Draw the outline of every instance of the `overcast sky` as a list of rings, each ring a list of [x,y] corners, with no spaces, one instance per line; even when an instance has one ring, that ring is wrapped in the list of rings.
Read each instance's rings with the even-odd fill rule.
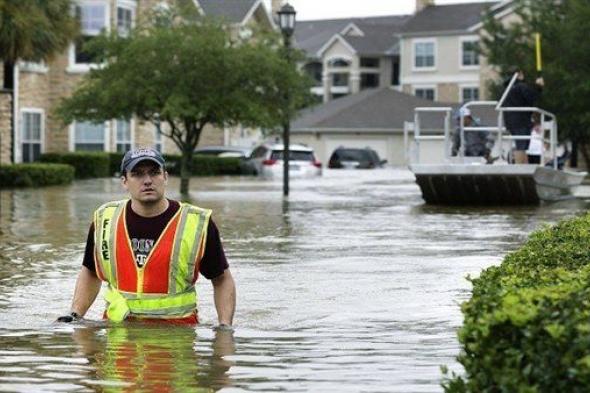
[[[289,0],[289,2],[295,9],[297,13],[297,20],[308,20],[372,16],[402,14],[409,14],[413,12],[415,8],[415,0]],[[447,4],[477,2],[473,0],[435,0],[435,4]],[[270,0],[265,0],[269,8],[270,10]]]

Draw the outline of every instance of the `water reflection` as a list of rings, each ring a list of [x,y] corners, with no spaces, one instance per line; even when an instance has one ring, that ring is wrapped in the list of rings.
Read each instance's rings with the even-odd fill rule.
[[[98,331],[91,329],[76,329],[73,334],[73,338],[95,369],[97,383],[110,387],[125,387],[124,391],[167,392],[172,391],[201,392],[220,389],[228,384],[227,372],[233,364],[223,357],[233,354],[235,350],[232,334],[225,332],[217,332],[211,344],[211,351],[200,353],[195,350],[198,339],[194,328],[181,327],[135,326],[115,327]]]
[[[371,171],[326,171],[320,179],[292,181],[289,199],[282,198],[282,183],[251,178],[192,178],[190,197],[193,203],[213,210],[238,287],[235,340],[216,336],[210,329],[216,320],[211,285],[207,280],[198,280],[201,325],[194,331],[177,328],[93,327],[48,327],[49,322],[69,309],[75,278],[81,264],[85,238],[93,210],[104,201],[124,198],[118,179],[78,181],[70,186],[0,191],[0,385],[1,391],[148,391],[152,386],[179,391],[226,388],[233,391],[335,391],[440,392],[441,363],[460,371],[454,359],[459,349],[455,333],[462,319],[458,304],[469,296],[470,286],[464,277],[499,262],[506,253],[518,247],[530,232],[543,225],[585,212],[589,206],[590,188],[586,187],[581,199],[538,206],[499,208],[444,207],[424,205],[412,176],[408,171],[391,169]],[[97,301],[88,318],[100,320],[103,309],[103,301]],[[170,179],[171,196],[178,199],[178,179]]]
[[[235,346],[232,332],[217,332],[213,338],[198,338],[194,328],[134,325],[104,328],[76,328],[71,331],[60,331],[43,334],[27,332],[15,332],[11,334],[10,345],[0,352],[0,390],[5,391],[90,391],[94,390],[132,392],[206,392],[217,391],[229,384],[228,372],[234,363],[225,358],[235,353]]]

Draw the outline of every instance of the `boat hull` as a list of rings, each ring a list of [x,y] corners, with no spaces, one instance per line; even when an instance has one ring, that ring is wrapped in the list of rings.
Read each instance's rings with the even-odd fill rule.
[[[444,164],[440,165],[418,164],[410,167],[422,192],[423,199],[430,204],[453,205],[526,205],[537,204],[543,201],[556,201],[572,197],[572,192],[582,181],[587,174],[583,172],[560,171],[550,168],[533,165],[491,165],[469,164]]]

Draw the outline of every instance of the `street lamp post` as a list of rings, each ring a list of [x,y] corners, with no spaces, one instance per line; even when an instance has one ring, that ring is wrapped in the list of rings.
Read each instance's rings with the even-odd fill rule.
[[[283,117],[283,143],[284,147],[283,154],[283,161],[284,165],[283,170],[283,192],[284,196],[288,196],[289,192],[289,145],[290,123],[290,96],[288,90],[284,92],[285,99],[283,104],[285,107],[285,113]],[[296,11],[291,5],[287,3],[278,11],[280,29],[283,36],[287,59],[290,63],[291,59],[290,55],[291,47],[291,39],[294,32]]]

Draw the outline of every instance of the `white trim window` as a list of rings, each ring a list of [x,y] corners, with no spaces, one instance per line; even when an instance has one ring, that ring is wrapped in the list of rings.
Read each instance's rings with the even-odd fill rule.
[[[106,128],[105,123],[79,122],[74,122],[73,126],[73,147],[74,151],[106,151]]]
[[[92,65],[96,66],[95,60],[91,54],[84,50],[83,46],[92,39],[100,34],[104,31],[109,31],[109,5],[104,1],[92,0],[94,1],[83,1],[75,6],[75,13],[80,22],[80,28],[81,34],[70,47],[69,59],[70,71],[75,71],[79,72],[89,70]]]
[[[133,148],[132,128],[132,124],[130,120],[126,119],[116,119],[115,122],[115,148],[116,152],[121,153],[125,153]]]
[[[21,111],[21,144],[22,162],[31,162],[38,161],[43,150],[44,122],[44,112],[42,109],[30,108],[23,108]]]
[[[119,0],[117,3],[116,14],[116,25],[118,34],[123,37],[127,37],[135,26],[136,8],[136,3],[132,1]]]
[[[461,102],[463,102],[476,101],[480,99],[479,94],[479,87],[477,86],[464,86],[462,87],[461,88]]]
[[[350,74],[347,72],[336,72],[331,74],[332,78],[332,87],[348,87],[349,85]]]
[[[327,66],[331,68],[347,68],[351,66],[352,62],[351,60],[343,57],[335,57],[327,60]]]
[[[425,39],[421,40],[413,40],[413,69],[418,71],[425,70],[434,70],[436,67],[436,41],[433,39]]]
[[[436,87],[432,86],[421,86],[419,87],[414,87],[413,92],[415,96],[424,99],[434,101],[436,100]]]
[[[470,68],[468,69],[478,68],[480,64],[479,59],[479,41],[476,39],[470,38],[472,39],[461,39],[460,43],[461,47],[461,68]]]

